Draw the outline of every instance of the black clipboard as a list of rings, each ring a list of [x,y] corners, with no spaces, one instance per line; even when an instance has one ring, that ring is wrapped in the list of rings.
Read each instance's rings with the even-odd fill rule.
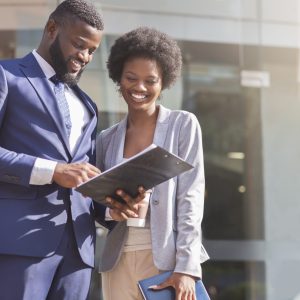
[[[119,201],[124,201],[114,192],[118,189],[121,189],[133,197],[138,196],[138,187],[142,186],[147,190],[152,188],[159,184],[193,168],[193,166],[179,157],[160,147],[152,143],[149,147],[127,160],[100,174],[75,188],[75,190],[86,196],[90,197],[95,201],[105,205],[109,206],[105,201],[105,196],[110,196]]]

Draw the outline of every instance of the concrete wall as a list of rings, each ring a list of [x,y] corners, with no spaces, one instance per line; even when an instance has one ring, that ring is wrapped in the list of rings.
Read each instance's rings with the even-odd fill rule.
[[[103,12],[107,34],[120,34],[142,24],[157,27],[179,39],[203,41],[250,44],[260,44],[268,46],[293,47],[299,47],[299,4],[297,0],[212,0],[208,1],[202,0],[187,0],[183,1],[177,0],[154,0],[150,2],[137,0],[94,0],[94,2]],[[42,28],[49,13],[59,1],[53,0],[0,0],[0,29],[30,28]]]

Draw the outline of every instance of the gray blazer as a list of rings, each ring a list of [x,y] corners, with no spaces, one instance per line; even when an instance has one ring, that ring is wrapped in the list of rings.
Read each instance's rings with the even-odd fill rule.
[[[196,117],[191,113],[184,111],[172,111],[160,105],[153,143],[166,149],[191,163],[195,168],[155,187],[150,200],[150,222],[153,258],[155,266],[160,270],[171,270],[199,277],[203,276],[200,264],[209,258],[202,244],[201,222],[203,217],[204,195],[204,173],[201,129]],[[96,148],[97,156],[97,166],[103,171],[114,166],[122,161],[123,155],[127,118],[119,123],[103,131],[98,135]],[[126,222],[120,222],[108,233],[99,270],[100,272],[109,271],[116,265],[122,252],[122,248],[127,235],[127,229]]]

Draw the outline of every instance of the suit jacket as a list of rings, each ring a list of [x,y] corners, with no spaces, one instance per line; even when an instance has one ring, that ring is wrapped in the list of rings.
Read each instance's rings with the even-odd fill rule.
[[[71,189],[63,188],[54,183],[45,185],[30,185],[29,181],[34,164],[37,157],[64,163],[70,163],[88,161],[95,162],[95,141],[97,118],[97,108],[90,98],[75,85],[74,90],[89,110],[91,118],[82,135],[81,139],[72,156],[69,149],[67,133],[52,88],[33,55],[31,53],[21,59],[17,59],[0,62],[0,254],[10,254],[40,257],[50,256],[54,253],[61,239],[67,219],[67,209],[71,208],[73,226],[80,255],[86,264],[93,266],[94,262],[94,253],[95,230],[93,216],[93,205],[90,199],[83,198],[81,194]]]
[[[201,277],[201,268],[200,264],[209,258],[202,244],[201,223],[203,214],[204,196],[204,173],[201,129],[196,117],[191,113],[183,111],[172,111],[160,105],[153,143],[164,148],[191,163],[195,168],[155,187],[150,202],[150,221],[153,257],[155,266],[161,270],[172,270]],[[101,170],[105,170],[121,162],[123,156],[127,119],[124,119],[118,124],[100,133],[96,141],[97,165]],[[99,270],[103,272],[112,269],[116,264],[121,254],[123,245],[127,235],[127,229],[126,222],[119,222],[108,233]],[[102,225],[104,220],[104,214],[102,214]]]

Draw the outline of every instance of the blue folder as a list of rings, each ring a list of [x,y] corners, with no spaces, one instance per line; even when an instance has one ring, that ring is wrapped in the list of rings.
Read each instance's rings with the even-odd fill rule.
[[[172,287],[168,287],[164,289],[160,290],[157,290],[149,289],[149,286],[156,285],[158,285],[165,281],[167,278],[171,276],[172,272],[168,271],[169,272],[164,272],[154,276],[138,281],[138,285],[145,300],[175,300],[175,289]],[[196,283],[195,287],[196,291],[196,296],[197,300],[210,300],[210,298],[201,280],[197,280]]]

